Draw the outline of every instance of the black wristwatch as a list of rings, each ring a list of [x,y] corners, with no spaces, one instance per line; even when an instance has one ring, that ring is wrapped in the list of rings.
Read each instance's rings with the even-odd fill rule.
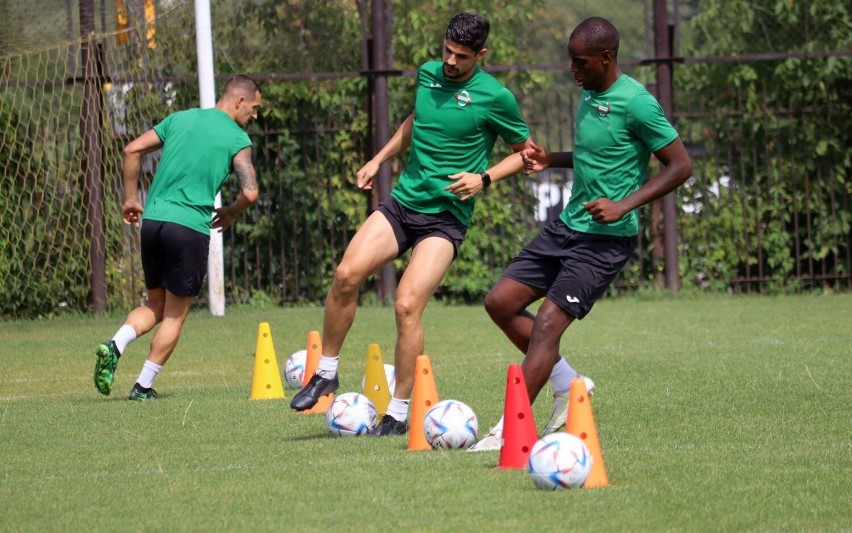
[[[483,190],[488,188],[491,184],[491,178],[488,172],[484,172],[482,173],[481,174],[482,182],[482,186]]]

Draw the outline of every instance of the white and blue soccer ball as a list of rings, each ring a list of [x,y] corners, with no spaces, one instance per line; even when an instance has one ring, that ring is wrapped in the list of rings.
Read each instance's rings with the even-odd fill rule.
[[[384,366],[384,370],[386,378],[388,385],[388,390],[392,398],[395,390],[396,381],[395,376],[395,366],[385,363]],[[361,389],[362,387],[362,392],[367,392],[364,390],[365,384],[365,378],[362,378]]]
[[[426,413],[424,421],[424,431],[427,442],[435,449],[467,449],[476,442],[478,430],[478,422],[474,411],[465,403],[455,400],[445,400],[437,403]]]
[[[362,394],[355,392],[348,392],[337,396],[326,411],[327,428],[332,435],[341,437],[350,436],[360,436],[372,432],[378,424],[378,415],[374,405],[369,398]]]
[[[285,364],[285,378],[289,387],[293,389],[300,390],[302,387],[306,364],[307,350],[300,350],[290,355]]]
[[[586,481],[591,470],[593,460],[590,451],[584,442],[576,436],[563,431],[545,435],[534,444],[530,452],[528,469],[530,477],[537,488],[545,490],[555,490],[573,488],[581,488]]]

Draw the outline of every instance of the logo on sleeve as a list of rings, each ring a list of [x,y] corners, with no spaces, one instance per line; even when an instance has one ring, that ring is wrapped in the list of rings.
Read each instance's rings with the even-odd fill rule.
[[[579,303],[580,301],[578,297],[570,296],[572,295],[566,295],[566,298],[569,303]]]

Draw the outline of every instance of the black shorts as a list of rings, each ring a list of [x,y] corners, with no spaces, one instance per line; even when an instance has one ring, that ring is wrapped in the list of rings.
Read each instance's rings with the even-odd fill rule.
[[[436,214],[425,214],[414,211],[404,206],[392,197],[389,197],[379,205],[378,209],[385,217],[391,225],[398,244],[398,257],[404,254],[408,249],[413,247],[426,238],[431,237],[440,237],[452,242],[454,249],[454,259],[458,254],[459,248],[465,237],[467,227],[454,216],[447,211]]]
[[[545,227],[510,263],[504,273],[506,277],[545,291],[548,298],[569,314],[579,319],[587,315],[596,301],[604,295],[608,287],[631,257],[637,243],[637,237],[622,237],[576,232],[567,227],[559,218]]]
[[[178,296],[198,296],[207,271],[209,244],[210,237],[179,224],[143,219],[141,231],[141,255],[146,287],[148,290],[163,288]]]

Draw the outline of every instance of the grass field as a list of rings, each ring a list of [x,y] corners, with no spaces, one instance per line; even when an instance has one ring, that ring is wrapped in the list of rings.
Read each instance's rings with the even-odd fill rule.
[[[103,398],[91,384],[95,344],[110,337],[124,316],[0,323],[0,531],[321,531],[551,531],[572,529],[606,531],[851,531],[852,519],[852,295],[825,296],[632,298],[601,301],[589,317],[571,327],[563,340],[563,351],[578,370],[593,377],[598,386],[593,405],[610,484],[605,488],[552,492],[535,490],[525,470],[497,470],[498,453],[407,451],[407,437],[334,439],[327,434],[323,416],[294,413],[287,407],[294,391],[286,388],[287,400],[249,400],[258,323],[269,322],[281,372],[288,354],[304,347],[308,331],[321,329],[321,308],[229,309],[226,318],[214,318],[202,311],[192,313],[175,354],[155,383],[162,399],[142,404],[125,400],[146,356],[148,337],[131,345],[119,364],[113,396]],[[520,358],[479,307],[446,307],[433,303],[425,315],[427,347],[441,399],[459,399],[474,407],[483,433],[499,418],[503,408],[506,368]],[[360,389],[368,343],[380,343],[385,362],[391,362],[395,335],[391,308],[363,308],[343,349],[340,393]],[[550,412],[550,390],[546,390],[532,408],[539,428]]]

